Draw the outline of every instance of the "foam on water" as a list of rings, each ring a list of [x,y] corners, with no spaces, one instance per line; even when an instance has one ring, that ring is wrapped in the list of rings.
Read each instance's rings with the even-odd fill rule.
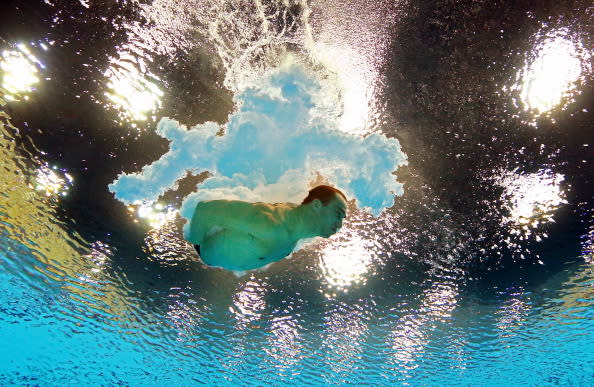
[[[199,185],[197,191],[186,198],[181,209],[182,216],[189,219],[197,202],[212,199],[233,199],[276,202],[285,201],[300,202],[315,179],[323,180],[341,189],[361,207],[369,208],[375,216],[394,204],[394,195],[402,195],[402,184],[397,181],[393,173],[402,165],[406,164],[406,155],[402,152],[398,141],[378,134],[363,137],[346,133],[338,129],[340,109],[335,106],[339,96],[336,89],[324,84],[328,82],[294,61],[288,62],[269,72],[257,83],[236,94],[237,111],[230,115],[228,123],[222,129],[217,123],[207,122],[190,128],[172,119],[162,118],[157,127],[157,133],[170,141],[170,150],[158,160],[144,167],[140,173],[122,173],[109,187],[118,200],[128,204],[156,200],[168,190],[175,188],[176,182],[189,172],[196,174],[208,170],[212,176]]]

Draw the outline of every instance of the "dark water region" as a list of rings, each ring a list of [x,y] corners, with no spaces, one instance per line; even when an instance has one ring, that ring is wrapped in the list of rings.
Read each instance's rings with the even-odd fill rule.
[[[580,256],[579,240],[584,228],[591,222],[591,205],[593,196],[592,171],[593,152],[591,148],[593,124],[591,74],[587,79],[580,94],[562,108],[556,107],[551,114],[535,118],[518,107],[519,91],[504,93],[502,87],[513,82],[519,70],[538,54],[530,47],[550,31],[565,31],[568,36],[583,38],[585,50],[592,46],[591,5],[586,2],[555,3],[551,2],[455,2],[425,3],[412,11],[412,16],[399,26],[396,39],[392,40],[393,56],[386,71],[390,80],[390,96],[397,120],[397,136],[403,143],[413,170],[418,173],[439,199],[445,202],[462,229],[460,233],[469,244],[476,247],[494,244],[500,246],[485,259],[499,268],[505,265],[514,271],[539,257],[554,266],[565,258]],[[502,226],[501,219],[508,215],[504,188],[495,183],[498,174],[505,170],[516,170],[521,173],[533,173],[544,168],[565,176],[563,186],[568,203],[555,214],[555,223],[545,225],[546,240],[534,243],[534,237],[502,244],[511,231]],[[484,257],[471,252],[471,261],[485,261]],[[477,268],[480,272],[489,267],[488,263]],[[529,260],[518,259],[521,254]]]
[[[555,215],[556,224],[544,225],[551,229],[549,242],[569,228],[573,232],[561,236],[555,245],[570,238],[574,240],[573,256],[579,255],[578,239],[588,214],[580,214],[577,205],[589,210],[592,197],[592,150],[583,145],[591,142],[593,118],[588,109],[592,100],[591,73],[571,104],[556,109],[553,120],[548,116],[540,118],[536,129],[529,114],[520,110],[510,95],[502,92],[502,86],[509,85],[530,54],[530,39],[542,29],[572,29],[567,35],[582,39],[583,47],[591,47],[592,37],[588,21],[592,11],[587,1],[568,4],[477,2],[428,2],[404,4],[397,10],[397,24],[388,16],[385,23],[392,24],[390,55],[383,68],[387,84],[387,104],[381,131],[399,139],[410,161],[410,171],[399,172],[410,186],[400,205],[414,207],[402,215],[419,229],[412,231],[419,239],[436,237],[436,232],[428,228],[433,219],[423,219],[423,208],[415,208],[426,193],[413,190],[430,190],[427,205],[441,204],[463,236],[465,245],[496,243],[500,248],[488,257],[471,252],[470,261],[494,261],[495,268],[502,256],[516,258],[515,252],[524,251],[529,255],[543,243],[528,247],[529,241],[510,247],[501,245],[508,231],[500,225],[507,209],[502,201],[502,188],[493,183],[500,171],[518,169],[524,173],[533,173],[544,168],[566,177],[562,184],[569,203]],[[60,3],[58,8],[44,2],[7,2],[2,34],[5,42],[33,40],[43,34],[45,41],[55,41],[50,55],[43,59],[50,82],[39,89],[28,104],[10,104],[7,108],[14,125],[26,131],[33,144],[76,177],[79,182],[61,206],[81,213],[73,218],[93,219],[106,224],[105,231],[119,228],[130,218],[103,188],[122,171],[134,171],[156,159],[167,150],[167,142],[152,133],[155,121],[139,123],[140,129],[118,124],[97,99],[108,90],[101,80],[111,58],[129,37],[125,25],[133,23],[150,29],[151,21],[144,19],[135,2],[101,3],[90,11],[78,1]],[[161,111],[183,122],[225,121],[232,110],[231,93],[222,86],[223,70],[197,46],[189,52],[174,46],[172,55],[153,53],[148,66],[168,81]],[[145,233],[137,227],[126,227],[125,234]],[[442,214],[427,209],[427,216],[439,218]],[[421,244],[418,255],[426,254]],[[88,228],[95,232],[97,223]]]
[[[383,2],[367,1],[261,2],[267,29],[254,22],[258,2],[74,1],[10,1],[0,3],[0,51],[16,52],[20,42],[35,56],[41,80],[26,91],[11,92],[0,85],[3,173],[0,199],[2,262],[8,284],[0,322],[51,327],[55,346],[70,349],[72,336],[84,343],[89,366],[76,363],[66,350],[65,357],[99,379],[125,384],[125,372],[97,376],[96,368],[114,367],[92,345],[121,346],[137,363],[121,366],[129,373],[145,361],[148,375],[156,378],[162,365],[180,361],[174,374],[186,379],[193,358],[228,376],[228,384],[256,371],[262,362],[275,367],[274,381],[298,381],[305,377],[330,384],[372,380],[409,381],[417,375],[445,386],[462,375],[470,380],[494,360],[509,356],[526,363],[533,354],[523,343],[538,347],[541,336],[565,348],[568,362],[556,372],[554,356],[535,357],[534,378],[525,385],[552,385],[559,382],[588,383],[592,364],[578,335],[590,329],[594,232],[594,136],[592,55],[594,7],[590,1],[467,1]],[[122,172],[137,172],[167,152],[169,143],[154,133],[158,120],[165,115],[190,126],[208,121],[224,124],[236,109],[234,82],[245,73],[272,70],[286,54],[323,57],[323,49],[311,42],[350,48],[333,69],[345,83],[357,81],[357,54],[370,66],[361,73],[373,80],[362,101],[369,108],[361,135],[380,133],[399,140],[409,164],[395,172],[405,191],[379,218],[352,206],[344,231],[330,241],[318,242],[266,270],[241,277],[202,265],[189,244],[182,240],[180,217],[155,226],[113,197],[106,187]],[[162,95],[146,112],[133,112],[133,101],[112,99],[114,79],[134,79],[139,73],[142,85],[157,84]],[[556,70],[543,75],[565,87],[558,100],[530,95],[525,78],[538,86],[537,65],[548,49],[556,59]],[[205,172],[186,177],[163,201],[179,207],[184,196],[210,175]],[[23,375],[39,375],[42,365],[25,370],[12,359],[0,375],[0,382],[24,382],[7,370],[18,369]],[[509,364],[482,376],[494,382],[498,372],[529,376]],[[572,66],[581,70],[565,84],[552,76]],[[72,370],[66,366],[55,371],[53,382],[66,379]],[[554,321],[576,328],[558,334]],[[141,350],[153,355],[159,365],[137,355]],[[47,348],[32,345],[33,353],[46,353]],[[367,368],[376,371],[373,377],[359,371]],[[346,110],[350,93],[342,91]],[[222,31],[210,36],[214,24]],[[322,60],[311,67],[325,67]]]
[[[457,2],[454,8],[448,1],[436,4],[426,3],[417,9],[414,16],[401,26],[393,45],[394,60],[389,71],[392,98],[399,122],[399,136],[410,145],[406,149],[409,159],[436,195],[448,205],[466,240],[480,251],[482,246],[496,245],[500,247],[485,256],[472,251],[470,261],[474,274],[484,278],[486,269],[494,263],[500,275],[508,278],[531,277],[537,281],[548,273],[563,268],[565,260],[580,256],[580,239],[591,220],[593,151],[587,145],[591,143],[593,125],[591,75],[580,94],[562,108],[557,107],[550,115],[534,118],[518,108],[519,94],[502,93],[502,86],[512,82],[521,68],[537,54],[529,47],[551,31],[566,31],[569,36],[579,36],[585,42],[584,47],[592,47],[591,25],[587,20],[591,15],[591,4],[574,2],[561,4],[520,2]],[[534,236],[512,236],[511,243],[503,243],[513,231],[501,226],[501,219],[507,216],[505,189],[494,183],[500,171],[515,170],[524,174],[534,173],[544,168],[566,177],[562,184],[568,203],[555,214],[554,221],[535,231],[548,234],[548,238],[535,242]],[[546,262],[547,268],[533,267],[532,262]],[[483,262],[476,266],[477,259]]]

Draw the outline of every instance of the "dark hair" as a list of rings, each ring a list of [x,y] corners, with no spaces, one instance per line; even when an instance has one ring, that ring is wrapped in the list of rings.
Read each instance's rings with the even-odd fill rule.
[[[301,204],[306,204],[316,199],[320,200],[324,204],[322,205],[327,205],[331,200],[335,198],[337,194],[343,197],[346,201],[347,199],[345,195],[339,190],[333,187],[326,185],[319,185],[309,191],[308,196],[303,200]]]

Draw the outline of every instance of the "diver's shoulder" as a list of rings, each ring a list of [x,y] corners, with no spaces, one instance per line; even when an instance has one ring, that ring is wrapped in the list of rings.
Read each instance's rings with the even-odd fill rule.
[[[197,203],[196,208],[206,208],[227,207],[231,207],[248,206],[251,204],[246,202],[237,200],[217,199],[213,200],[209,200],[201,201]]]
[[[238,200],[220,199],[214,199],[212,200],[206,200],[198,202],[197,205],[210,205],[218,203],[248,203],[243,201]]]

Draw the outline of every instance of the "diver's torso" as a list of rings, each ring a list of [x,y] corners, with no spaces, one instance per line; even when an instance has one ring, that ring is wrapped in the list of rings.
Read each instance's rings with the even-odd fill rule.
[[[286,227],[284,215],[293,206],[284,204],[273,205],[264,203],[249,203],[237,201],[210,201],[203,204],[196,211],[191,230],[194,235],[200,235],[200,256],[207,265],[222,267],[231,270],[249,270],[261,267],[284,258],[292,252],[297,242],[291,239]]]

